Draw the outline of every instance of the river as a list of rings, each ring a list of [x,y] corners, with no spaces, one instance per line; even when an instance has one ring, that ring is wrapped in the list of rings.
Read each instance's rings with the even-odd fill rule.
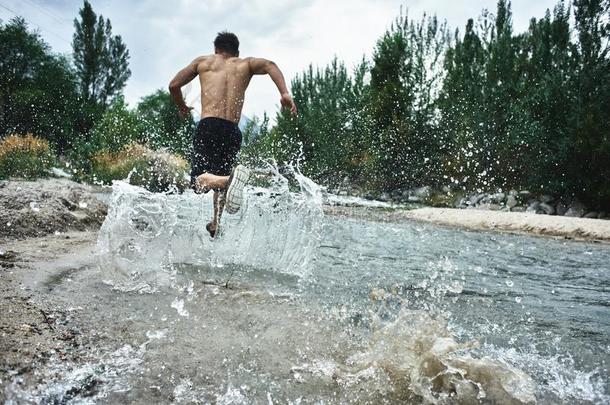
[[[298,191],[277,173],[271,188],[250,188],[246,206],[235,216],[225,215],[221,236],[212,241],[204,231],[205,217],[211,208],[209,196],[203,199],[190,193],[175,196],[153,195],[123,183],[115,185],[109,215],[98,236],[95,258],[66,277],[43,281],[50,300],[74,310],[83,326],[92,331],[96,349],[82,354],[82,360],[69,362],[58,358],[38,372],[39,382],[9,386],[8,403],[289,403],[484,403],[599,404],[610,402],[608,367],[610,356],[610,245],[504,234],[466,231],[410,222],[396,224],[322,215],[320,192],[310,179],[295,174]]]

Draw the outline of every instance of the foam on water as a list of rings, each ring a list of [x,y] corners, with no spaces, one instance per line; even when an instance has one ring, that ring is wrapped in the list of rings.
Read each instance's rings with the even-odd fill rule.
[[[494,403],[535,403],[535,386],[531,378],[522,371],[496,359],[474,357],[470,351],[478,342],[458,343],[450,333],[442,319],[432,317],[425,311],[403,309],[394,321],[383,324],[375,330],[368,350],[350,357],[347,361],[348,365],[359,370],[366,370],[373,366],[382,369],[390,378],[397,390],[403,390],[420,397],[429,403],[443,403],[449,400],[453,403],[476,403],[480,401],[490,401]]]
[[[299,192],[290,192],[288,179],[282,175],[272,165],[264,173],[270,180],[270,188],[246,187],[244,205],[236,215],[223,214],[219,235],[212,240],[204,227],[212,215],[212,192],[204,196],[188,192],[173,195],[150,192],[122,181],[114,182],[108,215],[99,233],[97,247],[99,262],[104,274],[111,274],[106,279],[120,289],[150,291],[151,286],[171,284],[177,270],[176,265],[186,264],[219,267],[235,265],[245,268],[263,268],[303,277],[309,273],[309,267],[319,242],[319,234],[323,215],[320,189],[315,183],[294,169],[291,173],[299,187]]]
[[[24,389],[22,385],[23,379],[19,377],[13,380],[6,390],[7,399],[6,404],[11,405],[30,403],[66,404],[67,403],[94,404],[111,393],[126,392],[131,388],[125,377],[136,372],[143,361],[142,359],[147,341],[137,349],[128,344],[114,351],[108,352],[101,350],[97,353],[89,353],[85,355],[92,358],[84,363],[74,364],[58,358],[50,360],[47,367],[33,370],[40,382],[35,388]]]

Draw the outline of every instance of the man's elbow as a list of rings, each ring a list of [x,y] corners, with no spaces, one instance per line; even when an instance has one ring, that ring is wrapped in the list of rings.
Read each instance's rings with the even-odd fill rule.
[[[273,71],[278,69],[277,65],[275,62],[268,60],[265,65],[265,69],[268,74]]]
[[[171,93],[176,92],[174,91],[180,90],[180,85],[175,81],[173,80],[169,82],[168,88],[170,92]]]

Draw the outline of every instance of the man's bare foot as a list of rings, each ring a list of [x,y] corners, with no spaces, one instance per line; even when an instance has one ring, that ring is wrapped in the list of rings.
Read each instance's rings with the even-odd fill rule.
[[[211,237],[214,238],[216,233],[217,227],[213,222],[211,222],[206,225],[206,229],[210,234]]]

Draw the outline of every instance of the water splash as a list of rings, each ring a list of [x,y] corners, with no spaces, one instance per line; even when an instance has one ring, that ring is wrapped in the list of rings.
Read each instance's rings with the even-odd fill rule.
[[[122,181],[114,182],[108,215],[99,233],[97,247],[100,267],[105,277],[119,289],[147,291],[149,286],[171,285],[181,264],[215,267],[236,266],[243,268],[263,268],[303,277],[307,276],[319,242],[323,214],[321,206],[322,200],[319,186],[295,169],[289,168],[288,173],[298,185],[299,192],[291,192],[290,183],[273,165],[263,170],[257,170],[258,176],[266,177],[270,187],[246,187],[244,205],[236,215],[224,214],[219,234],[213,241],[204,228],[212,213],[212,193],[202,196],[189,191],[183,194],[175,195],[150,192]]]
[[[478,357],[474,349],[479,345],[476,341],[460,343],[455,340],[443,319],[431,316],[428,312],[403,308],[395,320],[389,322],[381,321],[374,325],[370,342],[365,350],[351,355],[343,363],[325,359],[293,367],[291,371],[296,381],[303,380],[303,373],[318,379],[333,381],[347,389],[357,385],[360,390],[370,389],[411,403],[450,404],[492,403],[531,404],[536,402],[536,387],[531,377],[524,372],[503,361],[487,357]]]

